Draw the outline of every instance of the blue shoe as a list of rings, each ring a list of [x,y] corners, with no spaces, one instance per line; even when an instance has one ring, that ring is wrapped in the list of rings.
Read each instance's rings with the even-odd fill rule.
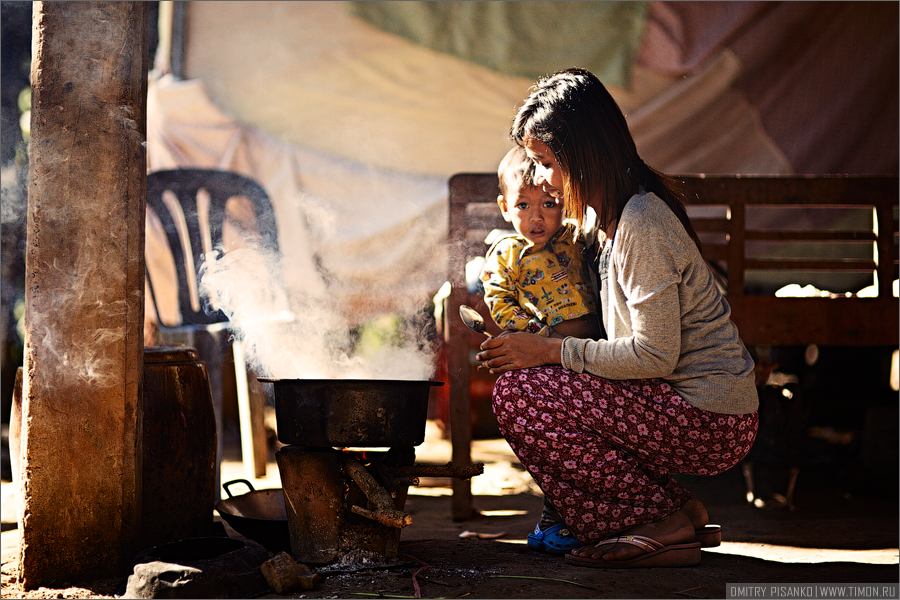
[[[569,553],[572,550],[582,545],[571,533],[564,523],[558,523],[544,530],[540,530],[539,526],[536,526],[535,531],[527,536],[527,544],[534,549],[552,554],[564,555]]]

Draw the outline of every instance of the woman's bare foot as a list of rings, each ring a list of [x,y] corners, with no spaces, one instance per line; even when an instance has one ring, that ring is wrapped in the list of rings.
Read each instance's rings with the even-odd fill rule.
[[[709,523],[709,517],[707,511],[704,505],[695,497],[690,500],[682,507],[681,511],[685,513],[695,529],[700,529]]]
[[[694,540],[694,527],[690,519],[683,509],[661,520],[632,527],[617,535],[639,535],[651,538],[664,545],[688,543]],[[643,554],[645,551],[631,544],[614,543],[595,546],[586,546],[573,550],[572,554],[576,556],[615,561],[627,560]]]

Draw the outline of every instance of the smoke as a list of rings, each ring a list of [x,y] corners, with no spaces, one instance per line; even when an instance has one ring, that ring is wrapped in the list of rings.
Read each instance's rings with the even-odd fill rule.
[[[1,167],[0,175],[0,189],[0,223],[24,225],[27,207],[27,196],[22,175],[24,171],[12,164]]]
[[[282,283],[279,254],[252,244],[226,252],[221,250],[208,254],[200,270],[199,290],[213,308],[221,309],[228,317],[237,338],[241,340],[248,365],[261,376],[290,379],[387,379],[420,380],[431,379],[435,370],[435,358],[427,322],[418,305],[399,315],[384,315],[360,327],[350,327],[339,298],[311,292],[289,297]],[[390,293],[389,289],[380,288],[377,293]]]
[[[44,270],[44,286],[52,288],[52,294],[45,295],[57,306],[83,306],[77,318],[77,323],[58,323],[55,311],[31,311],[28,317],[29,344],[43,369],[54,365],[57,371],[46,378],[61,388],[82,384],[97,388],[103,388],[119,385],[119,380],[113,375],[118,372],[108,350],[110,345],[120,341],[125,337],[125,324],[103,328],[104,323],[122,323],[127,300],[110,300],[109,280],[123,275],[105,272],[83,255],[78,255],[73,264],[63,264],[57,259]],[[80,335],[71,335],[76,330],[80,331]]]
[[[43,367],[56,366],[56,373],[47,379],[60,388],[81,384],[97,389],[111,387],[119,382],[112,374],[116,372],[114,362],[103,352],[110,344],[120,341],[124,336],[124,326],[119,328],[93,330],[84,337],[76,339],[64,339],[58,329],[46,324],[41,324],[33,328],[33,335],[36,340],[35,346],[39,353],[48,357],[37,360]]]

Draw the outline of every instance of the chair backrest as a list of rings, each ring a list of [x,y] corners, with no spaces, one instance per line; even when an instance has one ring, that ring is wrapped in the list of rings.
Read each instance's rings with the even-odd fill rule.
[[[251,204],[255,215],[260,243],[265,249],[278,250],[275,216],[269,197],[263,188],[251,178],[232,172],[214,169],[180,168],[150,172],[147,177],[147,204],[160,220],[174,261],[181,326],[201,326],[227,322],[228,318],[221,311],[210,308],[197,292],[197,281],[206,253],[215,250],[222,244],[227,202],[234,197],[246,197]],[[147,278],[159,325],[163,328],[174,325],[162,321],[155,291],[148,270]]]
[[[768,281],[771,290],[809,278],[810,274],[827,273],[832,285],[853,289],[877,282],[877,297],[891,298],[891,282],[897,277],[897,222],[896,215],[898,180],[896,176],[801,175],[797,176],[678,176],[692,223],[703,243],[703,255],[711,265],[726,275],[728,296],[761,295],[769,292],[759,289],[760,281]]]
[[[496,200],[499,190],[497,175],[493,173],[463,173],[452,176],[449,182],[449,234],[450,253],[449,276],[451,286],[458,290],[466,290],[465,273],[466,262],[474,258],[484,256],[488,249],[485,243],[485,237],[494,229],[509,229],[513,227],[503,219]]]

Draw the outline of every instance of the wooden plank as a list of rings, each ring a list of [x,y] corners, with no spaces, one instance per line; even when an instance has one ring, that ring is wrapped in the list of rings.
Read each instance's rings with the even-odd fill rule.
[[[142,403],[145,255],[147,77],[149,65],[149,2],[33,2],[32,120],[29,153],[23,376],[21,427],[21,478],[16,506],[19,531],[17,578],[24,591],[71,582],[122,576],[142,546]]]
[[[741,338],[746,345],[802,345],[897,346],[900,327],[898,320],[898,298],[779,298],[772,296],[725,296],[732,310],[732,319],[737,326]]]
[[[879,238],[873,231],[855,231],[847,230],[841,231],[816,229],[818,230],[745,230],[745,240],[762,241],[846,241],[873,242]]]
[[[735,223],[731,220],[722,218],[691,218],[691,222],[696,232],[728,232],[735,227]]]
[[[474,221],[486,222],[487,209],[472,209],[474,203],[491,201],[495,216],[499,214],[496,204],[498,185],[496,175],[478,174],[456,174],[449,180],[449,207],[450,273],[451,291],[447,304],[445,333],[448,344],[448,365],[450,416],[451,460],[454,465],[461,466],[471,465],[471,415],[468,330],[459,317],[458,306],[469,302],[465,278],[465,265],[471,247],[466,241],[466,232],[474,228],[485,229],[484,224],[476,228]],[[470,480],[453,479],[451,483],[452,488],[451,517],[456,521],[471,519],[475,515]],[[478,215],[486,216],[478,219]]]
[[[686,195],[688,204],[799,205],[832,205],[855,206],[872,204],[879,205],[897,203],[897,176],[804,175],[800,176],[715,176],[693,175],[689,176],[677,176],[682,192]]]
[[[727,288],[729,293],[736,294],[743,294],[745,283],[745,267],[744,263],[745,253],[745,242],[743,225],[746,221],[744,204],[733,204],[730,208],[732,220],[740,226],[733,229],[729,237],[728,254]]]
[[[804,259],[784,258],[748,259],[744,263],[744,270],[811,270],[837,272],[874,272],[877,266],[874,260],[856,259],[839,259],[833,260],[808,258]]]
[[[724,245],[711,244],[703,243],[702,256],[708,261],[728,260],[728,247]]]

